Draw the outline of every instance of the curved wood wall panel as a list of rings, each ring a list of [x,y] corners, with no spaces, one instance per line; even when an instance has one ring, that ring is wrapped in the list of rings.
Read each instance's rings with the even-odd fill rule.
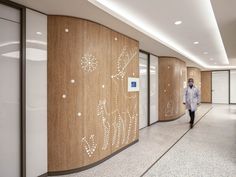
[[[55,16],[49,16],[48,19],[48,166],[49,172],[58,172],[81,168],[99,161],[135,141],[138,139],[138,92],[127,92],[128,77],[139,77],[138,54],[139,50],[138,42],[114,31],[99,24],[81,19],[71,17]]]
[[[158,73],[159,81],[159,120],[162,121],[167,121],[176,119],[185,113],[185,108],[183,104],[182,105],[183,99],[183,94],[185,85],[186,87],[187,71],[185,62],[182,61],[176,58],[160,57],[159,60],[159,75]]]
[[[194,80],[195,85],[199,90],[200,92],[201,90],[201,70],[197,68],[191,67],[187,67],[187,78],[190,79],[188,78],[193,78]]]
[[[202,82],[201,91],[201,102],[206,103],[212,103],[212,72],[210,71],[202,71],[201,74],[201,84]]]

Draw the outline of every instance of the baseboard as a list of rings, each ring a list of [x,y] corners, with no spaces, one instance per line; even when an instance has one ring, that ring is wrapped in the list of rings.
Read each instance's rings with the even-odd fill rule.
[[[158,120],[158,122],[167,122],[174,121],[180,118],[186,114],[184,113],[179,116],[173,119],[167,120]]]
[[[48,176],[54,176],[65,175],[69,174],[76,173],[89,169],[98,165],[109,159],[122,151],[133,145],[139,141],[138,139],[128,145],[120,149],[108,156],[103,159],[100,160],[96,162],[86,166],[75,169],[68,170],[64,171],[50,172],[47,173]]]

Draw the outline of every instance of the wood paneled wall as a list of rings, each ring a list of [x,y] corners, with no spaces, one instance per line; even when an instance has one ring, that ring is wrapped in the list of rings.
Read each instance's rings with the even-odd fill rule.
[[[211,103],[212,101],[212,72],[210,71],[202,71],[201,74],[201,102],[207,103]]]
[[[138,104],[139,96],[138,92],[127,92],[128,77],[139,77],[139,69],[138,60],[139,46],[138,42],[112,30],[96,23],[72,17],[54,16],[49,16],[48,19],[48,168],[49,172],[54,172],[63,171],[80,168],[101,160],[138,139]]]
[[[195,85],[199,90],[200,92],[201,90],[201,70],[199,68],[191,67],[187,67],[187,79],[192,78],[194,79],[194,83]]]
[[[186,66],[185,62],[182,61],[176,58],[160,57],[159,60],[159,70],[158,74],[159,80],[158,78],[159,84],[159,120],[162,121],[174,120],[180,116],[185,113],[185,108],[182,102],[183,102],[183,98],[184,88],[186,86],[187,72]]]

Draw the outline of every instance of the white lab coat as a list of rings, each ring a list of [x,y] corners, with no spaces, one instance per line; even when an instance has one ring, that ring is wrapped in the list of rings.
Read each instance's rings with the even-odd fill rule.
[[[200,102],[200,94],[198,89],[194,86],[193,85],[192,90],[188,85],[187,89],[186,87],[184,91],[184,96],[183,101],[185,104],[186,105],[186,109],[193,111],[196,111],[197,109],[197,104],[201,103]]]

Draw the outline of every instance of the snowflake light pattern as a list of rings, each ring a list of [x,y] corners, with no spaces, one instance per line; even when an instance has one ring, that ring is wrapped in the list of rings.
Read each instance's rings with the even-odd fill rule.
[[[84,70],[88,72],[93,72],[96,68],[98,63],[95,57],[96,56],[94,56],[90,54],[86,54],[82,57],[81,61],[81,65]]]

